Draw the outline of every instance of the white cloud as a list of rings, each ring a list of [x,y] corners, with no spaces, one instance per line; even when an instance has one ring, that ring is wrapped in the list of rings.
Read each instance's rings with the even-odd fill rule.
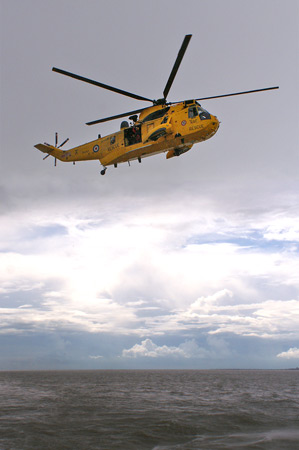
[[[201,296],[203,297],[198,298],[195,302],[190,305],[189,310],[192,311],[199,311],[202,313],[209,310],[215,305],[221,301],[228,303],[229,303],[229,301],[233,296],[233,292],[227,289],[223,289],[223,290],[217,292],[211,295],[206,297]]]
[[[299,242],[299,219],[296,217],[292,217],[291,219],[287,217],[277,217],[273,224],[268,224],[265,230],[264,237],[269,240],[286,241],[292,241]]]
[[[212,333],[225,332],[266,337],[298,335],[299,325],[298,301],[289,296],[299,289],[299,254],[292,248],[286,247],[279,251],[274,247],[263,249],[262,230],[266,230],[272,216],[253,225],[233,215],[221,218],[210,210],[206,212],[205,219],[187,204],[179,210],[166,213],[159,208],[154,211],[144,208],[130,216],[125,212],[119,211],[117,217],[106,219],[104,212],[90,217],[73,214],[69,216],[61,215],[38,216],[36,211],[14,223],[14,233],[8,245],[17,251],[1,251],[0,256],[1,270],[0,274],[1,294],[11,300],[15,295],[27,297],[17,305],[34,305],[23,309],[23,313],[12,305],[1,310],[2,333],[8,328],[13,329],[61,328],[99,332],[135,334],[141,336],[190,331],[195,328]],[[260,226],[258,241],[247,238],[248,246],[237,242],[250,234]],[[39,237],[39,226],[44,230],[55,230],[55,235]],[[24,241],[24,230],[30,229],[38,231]],[[5,248],[7,243],[0,232],[0,248]],[[5,219],[3,227],[9,230],[9,219]],[[221,220],[221,232],[217,229]],[[274,293],[276,299],[269,300]]]
[[[288,351],[277,354],[277,357],[287,359],[299,359],[299,349],[295,347],[291,348]]]
[[[109,299],[88,299],[85,305],[83,300],[81,307],[78,303],[64,298],[54,300],[45,298],[44,302],[37,306],[31,308],[28,304],[26,308],[4,307],[0,308],[0,333],[5,334],[8,329],[13,330],[17,330],[17,332],[65,330],[72,331],[84,331],[92,333],[98,333],[109,332],[115,334],[131,334],[133,333],[142,334],[142,330],[139,329],[139,323],[132,308],[127,308]]]
[[[127,349],[123,350],[122,355],[124,357],[153,357],[151,358],[170,356],[177,356],[180,355],[181,357],[183,352],[179,349],[175,347],[167,347],[166,345],[159,347],[155,344],[149,339],[146,339],[139,344],[135,344],[131,349]]]
[[[124,349],[122,352],[122,357],[127,358],[138,358],[142,357],[155,358],[164,358],[203,359],[205,358],[222,359],[232,354],[225,340],[210,336],[207,340],[207,348],[200,347],[194,339],[187,340],[178,346],[168,346],[166,345],[158,346],[149,338],[142,341],[141,344],[136,344],[129,349]]]
[[[295,300],[288,300],[284,301],[278,300],[269,300],[258,302],[239,303],[233,297],[231,304],[216,305],[213,301],[209,302],[209,296],[206,300],[202,298],[194,303],[184,311],[178,311],[172,316],[171,325],[171,329],[175,329],[176,323],[182,328],[190,329],[196,327],[204,329],[208,329],[210,334],[231,333],[247,336],[272,337],[278,336],[283,337],[299,337],[299,301]],[[220,295],[211,296],[210,298],[221,298]]]
[[[198,354],[198,346],[194,341],[190,341],[183,344],[177,347],[162,345],[164,346],[159,346],[153,343],[151,339],[145,339],[139,344],[135,344],[132,348],[123,350],[122,355],[124,357],[131,357],[135,358],[140,357],[148,357],[152,358],[165,357],[178,357],[189,358],[194,355]]]

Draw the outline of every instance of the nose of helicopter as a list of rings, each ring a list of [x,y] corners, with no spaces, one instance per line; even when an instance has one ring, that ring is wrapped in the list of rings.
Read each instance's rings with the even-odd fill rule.
[[[212,124],[216,132],[218,130],[220,123],[217,117],[215,116],[210,117],[212,118]]]
[[[211,125],[210,123],[212,134],[214,135],[217,131],[219,129],[220,123],[217,117],[215,116],[211,116]]]

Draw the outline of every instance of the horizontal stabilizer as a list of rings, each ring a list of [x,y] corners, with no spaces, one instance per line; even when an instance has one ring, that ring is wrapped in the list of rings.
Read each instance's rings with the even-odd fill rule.
[[[48,153],[48,154],[54,151],[55,150],[57,150],[57,148],[48,144],[36,144],[38,145],[33,146],[42,152],[44,153]]]

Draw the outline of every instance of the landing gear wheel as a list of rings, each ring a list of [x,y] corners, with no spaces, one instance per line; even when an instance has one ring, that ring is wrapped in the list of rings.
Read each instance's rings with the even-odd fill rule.
[[[102,169],[100,173],[102,174],[100,175],[105,175],[107,168],[103,168],[105,169]]]

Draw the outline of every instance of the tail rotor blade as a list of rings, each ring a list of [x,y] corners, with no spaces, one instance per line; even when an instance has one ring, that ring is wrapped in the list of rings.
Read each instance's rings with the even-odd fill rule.
[[[55,143],[54,147],[57,149],[61,148],[64,145],[69,141],[69,138],[65,139],[58,147],[58,134],[56,131],[55,136]],[[52,152],[53,150],[53,146],[52,146],[51,146],[47,143],[44,144],[50,147],[49,152]],[[56,168],[57,164],[57,157],[54,157],[54,165]],[[48,158],[51,154],[52,153],[48,153],[43,159],[44,160]],[[52,147],[52,149],[50,148]]]
[[[66,140],[61,143],[58,147],[59,148],[60,148],[64,145],[69,141],[69,138],[66,139]]]

